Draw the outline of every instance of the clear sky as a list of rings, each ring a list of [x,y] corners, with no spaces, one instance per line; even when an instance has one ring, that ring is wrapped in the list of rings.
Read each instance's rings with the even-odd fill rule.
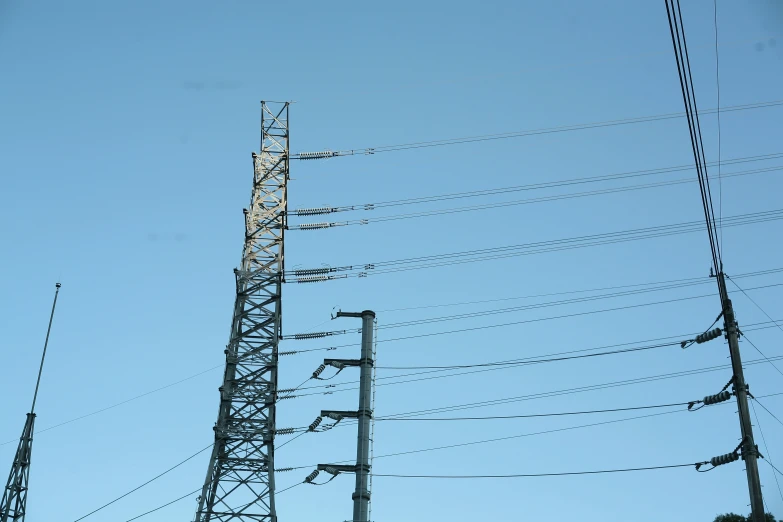
[[[252,175],[250,153],[258,148],[260,99],[291,99],[291,152],[366,147],[570,125],[681,112],[682,102],[663,1],[441,2],[22,2],[0,4],[0,344],[0,436],[0,472],[6,474],[29,406],[56,280],[63,284],[37,407],[39,431],[208,371],[183,382],[36,436],[27,519],[73,521],[210,444],[234,295],[233,267],[238,266]],[[378,366],[473,364],[690,334],[706,328],[719,313],[704,230],[694,233],[284,288],[284,333],[357,326],[349,320],[328,322],[331,309],[378,311],[379,340],[625,307],[621,310],[379,343]],[[292,164],[290,208],[360,204],[693,164],[683,118],[614,127]],[[740,436],[734,404],[623,421],[672,409],[548,418],[453,422],[377,422],[376,456],[566,428],[575,429],[377,459],[376,473],[458,475],[561,472],[690,463],[734,450]],[[711,521],[718,512],[749,512],[743,465],[741,461],[702,475],[689,468],[609,475],[493,480],[375,479],[372,516],[377,522],[450,520]],[[287,235],[287,263],[290,268],[360,264],[694,221],[702,217],[696,182],[661,187]],[[377,387],[377,416],[540,393],[726,364],[726,342],[715,341],[683,350],[676,346],[635,353],[453,376]],[[718,2],[721,107],[783,99],[783,6],[779,1]],[[439,414],[443,416],[515,415],[642,406],[693,400],[719,391],[731,375],[727,368],[683,377]],[[781,106],[722,114],[721,156],[724,160],[781,153]],[[783,267],[780,220],[724,229],[724,259],[730,276]],[[203,481],[209,456],[208,451],[86,521],[121,522],[192,491]],[[726,217],[783,208],[781,170],[717,180],[717,168],[710,168],[716,205]],[[689,0],[682,6],[700,109],[717,107],[712,1]],[[359,219],[696,178],[692,169],[666,174],[345,214],[345,219]],[[280,521],[350,519],[353,477],[341,476],[324,487],[300,486],[277,498]],[[301,437],[278,451],[277,466],[309,466],[277,477],[279,489],[303,480],[313,464],[354,458],[355,433],[351,427]],[[592,294],[596,292],[403,311],[399,309],[677,280],[700,277],[699,285],[491,315],[478,313]],[[356,405],[355,390],[283,401],[278,410],[279,427],[308,425],[322,408],[349,409]],[[767,313],[781,319],[781,272],[736,280]],[[294,387],[313,371],[327,352],[310,352],[281,359],[280,385]],[[783,470],[783,426],[759,407],[761,451]],[[768,363],[746,368],[751,390],[758,396],[783,392],[783,377]],[[769,357],[783,356],[783,330],[748,328],[749,338]],[[748,298],[730,286],[741,326],[769,320]],[[195,495],[140,520],[193,520]],[[759,463],[769,509],[783,518],[783,502],[769,465]],[[708,160],[718,160],[717,118],[707,113],[701,119]],[[307,342],[283,341],[283,351],[359,342],[356,335]],[[781,158],[723,166],[723,174],[783,165]],[[458,314],[465,318],[410,327],[382,328],[393,323]],[[783,395],[760,400],[783,420]],[[746,342],[741,343],[745,360],[762,357]],[[351,346],[327,354],[356,357]],[[379,368],[378,378],[409,372]],[[347,369],[332,384],[357,378]]]

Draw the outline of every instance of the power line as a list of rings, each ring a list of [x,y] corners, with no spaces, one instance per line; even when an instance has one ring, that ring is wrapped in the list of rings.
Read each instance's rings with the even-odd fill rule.
[[[214,443],[211,444],[203,448],[197,452],[152,478],[140,485],[134,488],[105,504],[81,517],[73,521],[78,522],[98,512],[124,498],[170,472],[212,447]]]
[[[531,474],[491,475],[414,475],[392,474],[379,474],[373,473],[373,477],[404,478],[435,479],[484,479],[507,478],[521,478],[562,476],[585,475],[630,472],[692,467],[708,463],[708,462],[693,463],[632,468],[586,471],[549,473]]]
[[[663,281],[659,281],[585,289],[520,296],[471,301],[466,301],[415,306],[411,307],[395,308],[380,310],[379,313],[386,313],[444,307],[448,307],[498,302],[564,295],[592,292],[601,292],[610,290],[614,290],[662,285],[673,285],[677,283],[683,283],[683,286],[689,286],[693,284],[702,284],[711,283],[709,276],[701,276]],[[783,267],[737,274],[733,277],[737,278],[752,277],[776,273],[783,272]]]
[[[674,410],[665,412],[649,414],[593,423],[579,425],[567,427],[527,433],[497,438],[474,441],[443,446],[398,452],[377,456],[374,458],[386,458],[405,455],[473,445],[489,443],[520,438],[554,433],[623,422],[686,412],[688,410]],[[284,471],[289,471],[310,468],[317,464],[308,464],[292,467],[283,468]],[[765,397],[783,395],[783,392],[760,396]],[[335,463],[342,463],[351,462],[350,460],[343,460]],[[716,406],[724,406],[729,403],[721,403]]]
[[[126,522],[131,522],[152,513],[169,506],[190,496],[199,492],[203,488],[199,487],[199,488],[173,500],[155,508],[125,521]],[[281,494],[286,491],[302,484],[301,482],[274,493],[277,495]]]
[[[314,153],[301,153],[291,155],[291,159],[316,159],[367,154],[436,147],[506,139],[548,134],[619,126],[640,123],[677,119],[687,115],[687,113],[670,113],[657,115],[616,120],[609,120],[598,122],[503,133],[469,136],[439,140],[422,141],[391,145],[377,146],[338,151],[326,151]],[[751,104],[730,106],[721,109],[722,113],[774,107],[783,105],[783,100],[770,101]],[[717,113],[717,109],[702,110],[701,114],[708,114]]]
[[[722,151],[721,140],[721,122],[720,115],[721,111],[720,94],[720,72],[719,61],[718,38],[718,29],[717,0],[713,0],[714,13],[715,45],[716,73],[717,108],[716,112],[717,116],[717,132],[718,144],[717,148],[718,154],[717,169],[718,167],[719,193],[719,224],[722,223],[722,187],[721,164],[721,155]],[[720,243],[723,245],[723,230],[721,227]]]
[[[633,229],[551,240],[423,256],[393,260],[325,268],[286,271],[286,275],[294,278],[292,282],[314,282],[351,277],[366,277],[372,275],[447,266],[551,252],[603,245],[690,233],[701,230],[699,221],[686,222]],[[783,219],[783,209],[743,214],[724,219],[723,227],[741,226]]]
[[[291,211],[288,215],[300,217],[354,211],[371,211],[381,208],[412,205],[460,199],[507,194],[516,192],[546,189],[616,180],[687,171],[692,169],[694,165],[677,165],[679,166],[664,167],[585,177],[509,186],[409,198],[368,203],[310,208],[303,208]],[[722,165],[729,165],[783,158],[783,153],[770,153],[761,155],[740,157],[722,161]],[[746,173],[764,172],[762,168],[748,171],[741,171],[730,175],[740,175]]]
[[[765,459],[771,462],[771,456],[766,441],[755,407],[754,403],[751,400],[751,404],[756,421],[756,425],[759,427],[759,431],[762,437],[762,441],[764,445],[766,455]],[[781,500],[783,500],[783,490],[781,490],[780,484],[777,476],[773,473],[779,493],[781,497]]]
[[[286,226],[288,230],[313,230],[357,225],[413,219],[495,209],[580,198],[673,186],[694,183],[694,179],[688,178],[674,180],[601,189],[588,191],[568,193],[517,200],[505,201],[476,205],[438,209],[376,217],[351,219],[346,221],[302,224]],[[783,170],[783,165],[738,172],[723,175],[724,179]],[[368,204],[363,206],[347,207],[332,207],[327,209],[332,212],[337,212],[344,208],[352,210],[375,210],[375,204]],[[416,201],[407,204],[425,203],[429,201]],[[492,194],[500,194],[503,192],[495,192]],[[438,201],[437,198],[430,201]]]
[[[735,286],[738,289],[768,318],[773,321],[776,327],[782,331],[783,329],[778,323],[771,319],[771,318],[763,308],[753,299],[727,274],[725,274],[726,276]]]
[[[174,382],[138,395],[122,401],[100,409],[42,429],[35,432],[35,435],[37,435],[92,416],[112,409],[147,396],[172,387],[197,377],[205,374],[218,368],[222,368],[225,364],[221,364],[207,369]],[[17,441],[17,439],[13,439],[0,444],[0,447]]]
[[[757,350],[762,356],[777,372],[783,376],[783,372],[760,350],[747,336],[743,334],[743,336],[748,343],[749,343]]]
[[[524,418],[553,417],[592,414],[621,412],[630,411],[692,405],[701,401],[691,401],[693,402],[676,403],[620,408],[565,412],[518,415],[496,416],[469,417],[431,418],[412,418],[376,417],[375,421],[473,421],[517,419]]]
[[[783,421],[782,421],[775,415],[762,403],[757,399],[764,397],[762,396],[760,397],[753,397],[753,400],[757,403],[780,424],[783,425]]]
[[[548,303],[543,303],[475,312],[420,319],[388,324],[378,329],[392,329],[426,324],[496,315],[565,304],[572,304],[619,297],[631,296],[655,291],[682,288],[694,284],[685,284],[653,289],[638,290],[586,297]],[[712,297],[712,293],[703,295],[683,297],[619,307],[581,312],[577,315],[582,315],[627,309],[632,308],[662,304],[706,297]],[[752,287],[751,290],[761,289],[783,285],[783,283],[774,284]],[[545,318],[539,318],[532,321],[548,320]],[[555,316],[559,318],[564,316]]]

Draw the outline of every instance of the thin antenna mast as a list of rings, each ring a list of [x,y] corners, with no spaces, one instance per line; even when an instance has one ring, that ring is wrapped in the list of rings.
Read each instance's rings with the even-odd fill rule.
[[[27,494],[29,487],[29,476],[35,417],[34,409],[36,402],[45,358],[58,296],[61,285],[58,281],[56,285],[56,290],[48,327],[31,409],[27,416],[23,431],[7,482],[3,492],[3,496],[0,505],[0,522],[23,522],[25,518]]]

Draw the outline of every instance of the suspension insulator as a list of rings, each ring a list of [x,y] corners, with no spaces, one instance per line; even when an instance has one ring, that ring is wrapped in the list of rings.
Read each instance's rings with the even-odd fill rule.
[[[737,452],[733,452],[722,455],[714,457],[710,460],[711,465],[717,467],[717,466],[727,464],[735,461],[739,459],[739,455]]]
[[[329,228],[333,226],[333,224],[328,222],[323,222],[319,223],[312,223],[300,224],[298,228],[301,230],[311,230]]]
[[[695,338],[695,342],[699,344],[712,340],[718,337],[722,334],[722,331],[719,327],[714,329],[700,334]]]
[[[315,431],[315,429],[319,426],[323,419],[321,416],[318,416],[313,423],[309,424],[308,431]]]
[[[338,154],[336,152],[326,150],[328,151],[308,152],[303,152],[298,155],[299,159],[302,160],[323,159],[326,158],[334,157]]]
[[[330,466],[326,466],[323,470],[330,474],[331,474],[335,476],[339,474],[340,472],[335,468]]]
[[[304,269],[298,269],[293,271],[294,275],[298,277],[310,275],[316,275],[325,274],[329,272],[331,268],[325,267],[326,268]]]
[[[326,417],[329,418],[338,422],[342,420],[344,418],[342,415],[332,412],[326,414]]]
[[[312,483],[313,480],[318,476],[319,472],[319,470],[315,470],[306,477],[304,481],[306,483]]]
[[[296,334],[292,337],[296,340],[303,340],[320,338],[325,337],[331,335],[331,332],[311,332],[313,333],[308,333]]]
[[[717,394],[711,395],[704,397],[703,402],[706,405],[716,404],[722,402],[729,400],[731,396],[731,394],[727,389]]]
[[[325,366],[326,365],[322,364],[313,372],[312,377],[313,379],[317,379],[321,373],[325,370]]]
[[[298,283],[307,283],[322,282],[331,279],[327,276],[323,275],[316,275],[314,276],[308,276],[300,277],[295,281]]]
[[[332,213],[337,212],[337,209],[333,207],[322,207],[318,208],[312,208],[298,209],[293,212],[297,216],[305,216],[320,215]]]

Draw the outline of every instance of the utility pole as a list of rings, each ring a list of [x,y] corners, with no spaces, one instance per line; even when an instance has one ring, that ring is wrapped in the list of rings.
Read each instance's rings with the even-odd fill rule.
[[[37,378],[33,400],[30,412],[26,415],[26,420],[9,477],[6,484],[0,504],[0,522],[24,522],[26,510],[26,503],[29,486],[29,477],[34,427],[35,415],[34,411],[51,330],[58,295],[61,285],[58,281],[55,294]]]
[[[371,471],[370,456],[372,440],[372,401],[373,365],[373,337],[375,313],[369,309],[359,313],[337,312],[336,317],[350,317],[362,319],[360,359],[326,359],[317,373],[323,370],[324,366],[332,366],[341,370],[346,367],[353,366],[360,368],[359,407],[357,411],[342,411],[322,410],[321,415],[311,426],[311,431],[315,429],[324,417],[332,419],[338,422],[344,418],[356,418],[358,422],[357,439],[357,457],[355,466],[331,464],[319,464],[316,471],[309,475],[305,482],[312,483],[319,471],[325,471],[335,476],[341,472],[356,473],[355,490],[352,496],[354,502],[352,522],[369,522],[371,493],[370,488],[370,475]]]
[[[733,373],[731,382],[736,397],[742,438],[740,444],[733,452],[710,459],[713,466],[724,464],[737,460],[741,456],[745,463],[752,515],[752,522],[765,522],[764,505],[757,463],[757,459],[760,455],[754,440],[747,399],[749,391],[744,377],[739,348],[739,332],[732,304],[726,288],[721,249],[718,233],[719,224],[715,217],[711,194],[707,165],[691,68],[687,47],[685,29],[679,0],[665,0],[665,5],[689,131],[691,144],[711,251],[712,263],[711,275],[715,276],[717,280],[726,337],[728,341]]]
[[[754,440],[748,401],[748,387],[745,381],[739,346],[739,331],[732,304],[726,289],[724,273],[722,271],[717,274],[723,305],[724,327],[728,341],[733,373],[733,387],[737,402],[742,439],[741,446],[741,456],[745,463],[752,512],[753,522],[765,522],[765,513],[757,460],[760,454]]]
[[[254,173],[250,204],[245,211],[245,236],[240,268],[234,271],[236,279],[236,297],[229,341],[225,350],[226,362],[217,420],[214,427],[215,441],[195,518],[196,522],[222,522],[231,521],[276,522],[274,468],[274,444],[278,375],[278,346],[281,335],[281,293],[284,270],[284,236],[287,206],[287,183],[289,179],[289,102],[262,102],[261,131],[261,150],[252,156]]]

